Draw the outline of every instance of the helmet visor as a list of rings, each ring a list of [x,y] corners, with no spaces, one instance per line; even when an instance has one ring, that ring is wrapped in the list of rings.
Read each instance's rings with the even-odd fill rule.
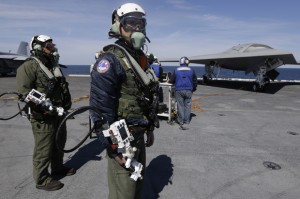
[[[142,17],[132,16],[123,16],[120,22],[126,32],[131,31],[136,31],[145,32],[146,24],[146,19]]]

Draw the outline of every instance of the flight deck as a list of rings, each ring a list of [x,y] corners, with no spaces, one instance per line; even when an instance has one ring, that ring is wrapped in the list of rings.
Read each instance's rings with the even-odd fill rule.
[[[153,146],[147,149],[147,159],[143,199],[245,199],[264,199],[268,198],[300,199],[300,122],[300,82],[279,82],[271,83],[268,91],[264,93],[252,92],[252,83],[245,81],[216,80],[209,85],[199,84],[197,90],[193,95],[192,102],[192,119],[188,130],[180,130],[177,124],[167,118],[161,118],[160,128],[155,130],[155,140]],[[18,116],[10,120],[0,122],[0,185],[1,199],[74,199],[91,199],[108,198],[108,189],[106,176],[107,166],[105,152],[96,138],[89,139],[78,149],[65,155],[65,164],[77,168],[77,174],[59,179],[66,185],[58,191],[48,192],[36,189],[32,174],[32,155],[34,142],[30,124],[26,117]],[[90,77],[66,77],[69,83],[73,101],[73,108],[88,106],[89,102]],[[88,114],[84,113],[76,118],[68,129],[68,145],[72,146],[83,138],[88,127]],[[1,99],[0,116],[9,116],[14,114],[18,111],[16,99]],[[15,91],[16,86],[15,77],[0,77],[0,93],[8,91]]]

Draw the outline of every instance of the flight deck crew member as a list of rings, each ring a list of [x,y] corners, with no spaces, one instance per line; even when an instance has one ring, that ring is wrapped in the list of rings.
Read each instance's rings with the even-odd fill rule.
[[[139,5],[132,3],[127,3],[122,5],[112,13],[112,26],[109,32],[109,37],[118,39],[115,43],[104,47],[92,69],[91,78],[90,105],[98,109],[103,115],[110,125],[115,122],[121,119],[125,120],[134,138],[130,145],[137,148],[134,158],[145,167],[145,146],[150,147],[154,141],[154,137],[153,133],[154,127],[158,127],[158,122],[156,114],[158,101],[157,97],[158,83],[153,70],[149,66],[147,58],[142,49],[145,44],[146,36],[146,21],[144,9]],[[112,144],[110,139],[104,137],[99,133],[100,140],[103,146],[107,148],[108,174],[109,199],[139,199],[144,181],[138,178],[136,182],[130,178],[131,171],[125,168],[125,158],[115,148]],[[95,112],[91,111],[91,118],[96,125],[102,120]],[[146,135],[146,143],[144,140],[144,135]]]
[[[158,60],[156,56],[155,56],[151,53],[149,54],[147,54],[148,62],[151,68],[154,70],[155,74],[159,80],[159,82],[163,82],[163,69],[160,62]]]
[[[49,99],[53,106],[65,108],[63,110],[68,110],[72,106],[70,91],[69,93],[68,85],[58,65],[59,55],[57,49],[49,36],[45,35],[39,35],[33,37],[30,44],[32,56],[28,59],[18,68],[16,77],[17,83],[17,90],[22,96],[23,101],[30,91],[34,89],[43,94]],[[55,134],[62,117],[55,113],[48,110],[43,105],[37,105],[32,102],[29,102],[28,114],[31,113],[30,118],[35,144],[33,154],[33,177],[36,184],[36,188],[48,191],[52,191],[57,190],[63,187],[63,183],[57,180],[53,179],[54,175],[68,176],[76,173],[76,169],[63,166],[63,153],[57,149],[55,142]],[[65,126],[60,134],[59,143],[63,147],[66,141],[66,128]],[[51,176],[48,168],[49,166],[51,169]]]
[[[153,64],[152,62],[151,68],[154,70],[156,77],[157,77],[159,82],[163,82],[163,69],[161,65],[157,60],[156,58],[156,60]],[[163,91],[162,87],[159,87],[159,103],[163,103],[164,99],[163,98]]]
[[[160,63],[158,62],[154,62],[151,66],[151,67],[154,71],[156,75],[159,80],[159,82],[163,82],[163,69]]]
[[[189,128],[182,126],[185,124],[189,124],[191,119],[190,114],[191,114],[192,94],[197,88],[197,77],[195,71],[189,67],[188,68],[189,63],[189,59],[187,57],[183,57],[179,59],[180,65],[180,66],[175,69],[172,75],[170,82],[171,83],[175,84],[175,92],[177,104],[177,121],[179,125],[179,129],[183,130],[187,130]]]

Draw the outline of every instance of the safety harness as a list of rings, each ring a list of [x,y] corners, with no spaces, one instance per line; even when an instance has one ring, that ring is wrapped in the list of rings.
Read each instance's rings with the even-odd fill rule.
[[[40,60],[35,57],[31,57],[31,59],[33,59],[37,62],[40,67],[40,68],[44,74],[49,78],[47,79],[53,79],[55,77],[63,77],[63,74],[62,74],[59,66],[58,65],[53,68],[53,72],[50,71]]]
[[[121,46],[116,44],[112,44],[103,48],[104,52],[112,52],[118,59],[125,70],[127,78],[122,84],[121,89],[121,96],[119,100],[118,116],[122,118],[133,117],[146,119],[144,115],[148,115],[151,108],[151,104],[153,100],[153,96],[156,92],[156,88],[158,80],[156,76],[154,71],[149,67],[144,71],[134,58]]]
[[[34,57],[30,57],[29,59],[31,59],[35,60],[38,64],[41,70],[46,76],[48,79],[48,84],[46,85],[47,95],[54,95],[56,91],[57,86],[58,86],[62,89],[61,92],[61,102],[58,101],[59,106],[61,106],[65,108],[67,111],[70,107],[71,108],[72,103],[71,100],[71,96],[69,91],[68,82],[66,82],[65,78],[62,73],[60,68],[59,65],[53,67],[53,68],[50,72],[49,68],[44,65],[38,58]],[[56,103],[55,100],[54,103]]]

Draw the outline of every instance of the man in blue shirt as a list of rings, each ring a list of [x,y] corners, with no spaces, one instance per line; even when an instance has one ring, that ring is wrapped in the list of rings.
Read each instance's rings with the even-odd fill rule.
[[[151,66],[151,67],[154,71],[156,75],[159,80],[159,82],[163,82],[163,69],[160,63],[157,61],[158,62],[154,62]]]
[[[175,84],[176,95],[177,107],[177,121],[180,125],[179,129],[183,130],[187,130],[189,128],[182,126],[185,124],[189,124],[191,119],[190,117],[192,100],[192,94],[197,88],[197,77],[195,71],[189,67],[188,68],[189,63],[189,59],[187,57],[183,57],[179,59],[180,65],[180,66],[176,68],[173,73],[170,82],[171,83]]]

